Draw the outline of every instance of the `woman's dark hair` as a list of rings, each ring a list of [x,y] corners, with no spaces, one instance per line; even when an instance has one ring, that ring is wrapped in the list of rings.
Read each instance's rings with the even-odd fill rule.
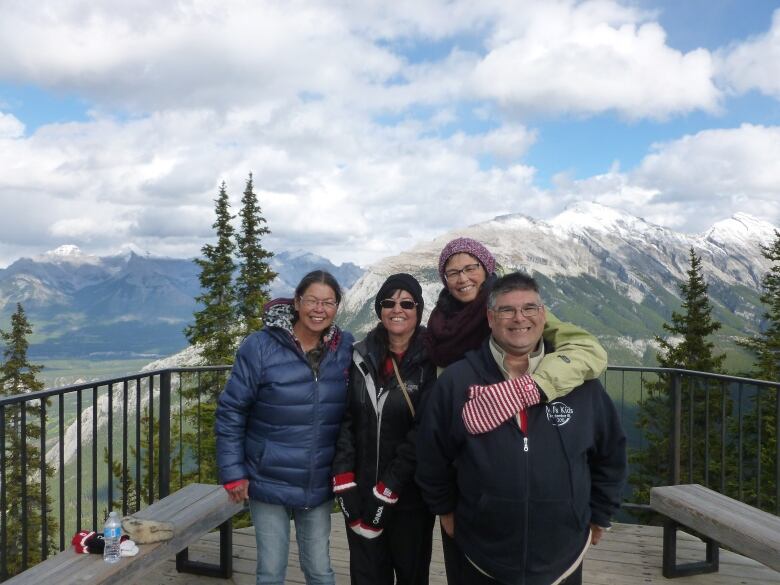
[[[334,276],[328,272],[323,270],[316,270],[310,272],[303,277],[295,289],[295,297],[300,298],[310,286],[315,283],[321,283],[330,287],[334,292],[337,304],[341,303],[342,294],[340,286]]]

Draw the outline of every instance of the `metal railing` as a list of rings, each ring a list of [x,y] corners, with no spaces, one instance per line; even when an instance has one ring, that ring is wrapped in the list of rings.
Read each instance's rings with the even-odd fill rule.
[[[0,398],[0,575],[0,581],[69,545],[71,536],[80,529],[95,530],[101,527],[109,509],[116,509],[126,515],[170,493],[173,474],[180,488],[189,474],[195,482],[201,479],[201,438],[211,431],[200,427],[200,413],[223,386],[228,366],[166,369]],[[38,520],[38,534],[29,533],[30,519]],[[195,438],[195,446],[185,446],[185,433]],[[188,423],[187,411],[195,413]]]
[[[191,481],[203,481],[213,470],[213,426],[213,400],[224,384],[228,366],[174,368],[0,398],[0,581],[70,545],[70,536],[79,529],[98,530],[110,508],[129,514]],[[636,461],[653,449],[663,449],[663,455],[649,460],[657,468],[643,470],[660,483],[696,482],[776,514],[780,511],[780,383],[682,370],[611,366],[601,379],[615,403],[627,433],[632,458],[631,473],[634,478],[642,466]],[[645,409],[655,403],[659,420],[649,420]],[[634,497],[628,506],[647,507]],[[35,525],[36,514],[44,518]]]
[[[643,463],[645,472],[652,463],[641,459],[654,448],[660,456],[655,464],[655,477],[659,484],[699,483],[726,495],[780,516],[780,415],[780,383],[733,376],[676,369],[610,366],[602,377],[602,382],[618,408],[628,437],[630,457],[630,488],[634,488]],[[655,400],[661,419],[652,426],[641,420],[641,404],[646,415],[653,410],[648,408],[648,400]],[[626,507],[648,509],[647,503],[630,500]],[[662,452],[658,451],[659,438],[665,436],[668,444]]]

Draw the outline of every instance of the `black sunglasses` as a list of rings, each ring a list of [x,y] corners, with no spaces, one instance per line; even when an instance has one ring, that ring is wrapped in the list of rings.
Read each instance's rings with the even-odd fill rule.
[[[411,300],[406,299],[398,301],[391,299],[384,299],[379,302],[381,307],[386,309],[390,309],[395,308],[396,304],[400,304],[401,308],[406,310],[410,310],[416,307],[417,303]]]

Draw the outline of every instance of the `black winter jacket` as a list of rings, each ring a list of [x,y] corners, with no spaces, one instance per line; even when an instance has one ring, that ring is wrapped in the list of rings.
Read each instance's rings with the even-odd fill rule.
[[[526,432],[522,433],[515,416],[487,434],[468,435],[461,416],[469,386],[491,384],[504,380],[486,342],[479,350],[468,352],[464,359],[445,369],[432,390],[418,434],[416,479],[433,514],[455,513],[455,538],[464,553],[478,566],[500,582],[513,585],[549,585],[577,560],[589,535],[589,522],[608,527],[610,517],[618,509],[626,476],[625,437],[612,401],[597,380],[590,380],[554,402],[539,404],[527,410]]]
[[[416,424],[394,374],[381,385],[379,373],[385,359],[377,339],[377,330],[373,329],[365,339],[354,345],[354,350],[362,359],[353,360],[350,372],[350,381],[345,414],[340,429],[333,466],[333,475],[353,471],[363,500],[373,498],[372,489],[380,480],[400,497],[395,507],[401,509],[421,508],[425,505],[414,482],[414,474],[416,463],[415,444]],[[435,366],[428,360],[423,345],[424,327],[419,326],[398,368],[419,419],[423,395],[429,391],[435,381]],[[367,376],[371,379],[379,397],[376,410],[370,392]]]

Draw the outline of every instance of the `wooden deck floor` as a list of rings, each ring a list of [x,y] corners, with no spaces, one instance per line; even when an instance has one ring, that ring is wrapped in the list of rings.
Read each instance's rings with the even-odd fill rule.
[[[590,548],[585,561],[583,583],[589,585],[652,585],[661,583],[679,585],[780,585],[780,574],[756,562],[731,552],[721,551],[719,573],[667,580],[661,576],[662,529],[658,527],[623,524],[617,524],[598,546]],[[256,552],[253,528],[235,530],[233,537],[233,557],[234,575],[230,581],[176,573],[173,560],[167,561],[140,582],[144,585],[217,585],[221,584],[254,585]],[[338,585],[349,585],[349,572],[348,553],[343,522],[334,515],[331,542],[331,557]],[[190,559],[216,562],[218,534],[213,533],[203,537],[198,544],[190,548]],[[678,538],[679,559],[684,561],[702,559],[704,554],[703,543],[681,532]],[[440,585],[446,582],[439,536],[436,529],[431,574],[431,585]],[[297,548],[293,539],[290,549],[290,562],[286,584],[301,584],[306,583],[298,566]]]

